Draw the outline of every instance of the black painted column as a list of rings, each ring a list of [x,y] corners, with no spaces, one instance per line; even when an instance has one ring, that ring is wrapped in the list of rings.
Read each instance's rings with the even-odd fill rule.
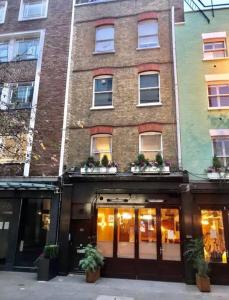
[[[181,187],[182,211],[182,227],[184,235],[184,248],[183,246],[184,252],[187,244],[194,236],[193,237],[194,232],[193,223],[193,212],[194,214],[193,207],[193,198],[192,194],[190,190],[190,185],[188,184],[183,184],[179,187]],[[194,284],[195,282],[193,268],[190,262],[184,257],[185,277],[185,282],[188,284]]]
[[[70,184],[64,184],[63,187],[61,202],[60,223],[59,228],[59,243],[60,247],[59,258],[59,273],[62,275],[67,275],[69,271],[69,264],[70,260],[69,253],[70,255],[69,242],[70,225],[71,217],[71,208],[72,196],[73,186]]]
[[[60,199],[60,195],[59,193],[55,193],[52,198],[51,201],[50,221],[50,228],[48,232],[47,241],[48,244],[56,244],[57,240],[58,221],[59,217],[59,209]]]

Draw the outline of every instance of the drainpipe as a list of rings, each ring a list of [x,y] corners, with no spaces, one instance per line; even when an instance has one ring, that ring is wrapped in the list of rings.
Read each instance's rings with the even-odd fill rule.
[[[175,98],[176,108],[176,112],[177,132],[177,139],[178,159],[178,165],[180,169],[182,168],[182,164],[181,145],[180,126],[180,120],[179,101],[178,82],[177,77],[177,73],[176,54],[176,49],[175,30],[175,10],[173,5],[171,9],[172,23],[172,43],[173,57],[174,77]]]
[[[70,82],[71,70],[71,64],[72,52],[73,42],[74,22],[75,4],[75,0],[72,0],[72,8],[71,27],[70,33],[69,52],[68,59],[67,76],[65,94],[64,114],[63,122],[62,133],[61,147],[60,156],[59,172],[59,176],[61,176],[63,172],[64,157],[65,147],[66,132],[67,124],[68,103],[69,95]]]

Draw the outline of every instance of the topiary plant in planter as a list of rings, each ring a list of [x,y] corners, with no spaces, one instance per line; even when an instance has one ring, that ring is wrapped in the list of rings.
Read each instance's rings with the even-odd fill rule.
[[[190,241],[187,246],[187,250],[185,251],[184,255],[187,259],[189,261],[193,264],[193,267],[196,271],[196,284],[201,292],[210,292],[211,288],[210,287],[210,279],[208,275],[209,273],[209,267],[208,262],[205,261],[204,254],[204,244],[202,239],[197,238]]]
[[[79,263],[80,268],[84,270],[86,274],[86,282],[90,283],[94,283],[100,276],[100,270],[101,268],[104,264],[104,257],[97,251],[96,247],[94,247],[90,244],[89,244],[84,248],[85,252],[85,256]]]
[[[109,164],[109,161],[107,155],[104,155],[102,158],[101,162],[102,166],[107,168]]]
[[[162,156],[160,153],[157,153],[156,158],[155,157],[156,163],[157,163],[159,167],[163,167],[164,163]]]
[[[58,260],[59,250],[59,246],[55,244],[45,245],[43,252],[38,258],[36,262],[38,268],[37,273],[37,277],[39,281],[47,281],[51,279],[57,275],[58,273]]]

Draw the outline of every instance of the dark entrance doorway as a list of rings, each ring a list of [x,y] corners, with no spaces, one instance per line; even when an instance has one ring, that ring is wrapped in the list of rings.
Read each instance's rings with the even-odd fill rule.
[[[183,281],[183,265],[181,251],[180,211],[178,207],[149,207],[145,208],[119,207],[114,208],[110,207],[101,207],[97,209],[97,246],[106,258],[106,262],[103,271],[104,276],[158,280],[179,281]]]
[[[0,265],[4,265],[6,262],[9,249],[10,238],[10,234],[12,230],[13,207],[13,206],[10,200],[3,200],[1,201],[0,202]]]
[[[49,232],[50,220],[50,199],[23,199],[22,201],[20,222],[18,238],[17,252],[16,255],[15,266],[26,267],[34,267],[34,262],[39,256],[41,254],[46,243],[47,235],[48,230]]]
[[[204,244],[204,252],[205,258],[210,264],[210,275],[212,283],[223,284],[229,284],[229,257],[228,253],[229,245],[229,207],[212,205],[210,206],[201,206],[199,209],[199,214],[200,234],[203,238]]]

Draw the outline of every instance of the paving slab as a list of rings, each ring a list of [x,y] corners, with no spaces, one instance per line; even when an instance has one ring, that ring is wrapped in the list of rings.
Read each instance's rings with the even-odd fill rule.
[[[212,286],[212,293],[200,293],[196,287],[181,283],[161,282],[136,280],[118,279],[102,278],[93,284],[86,283],[84,276],[71,274],[65,277],[59,276],[48,282],[38,282],[36,279],[36,274],[31,273],[9,272],[0,271],[0,300],[74,300],[158,300],[229,300],[229,286]]]

